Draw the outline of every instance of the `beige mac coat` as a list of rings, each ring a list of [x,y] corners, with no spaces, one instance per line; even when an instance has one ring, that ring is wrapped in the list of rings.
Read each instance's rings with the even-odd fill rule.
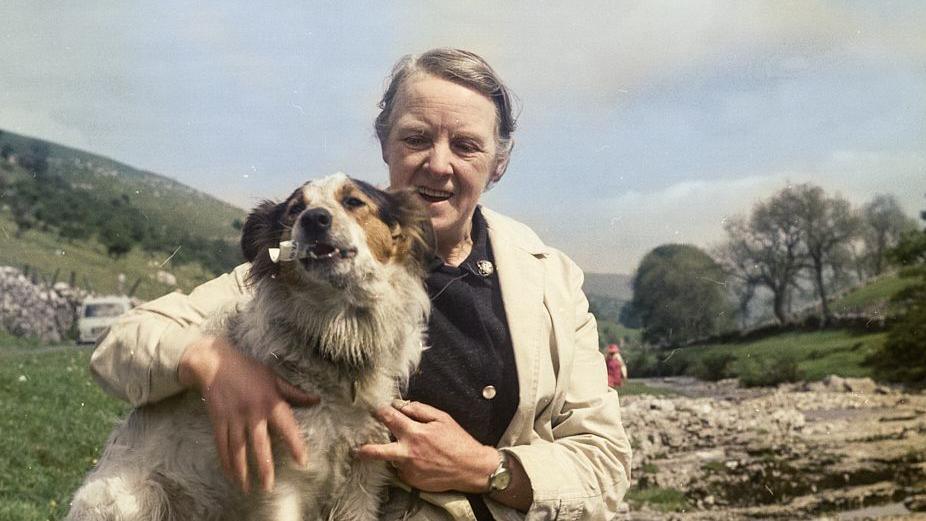
[[[520,404],[499,445],[520,461],[532,483],[534,502],[526,516],[490,500],[488,504],[498,520],[611,520],[629,484],[631,449],[621,423],[618,395],[607,386],[606,367],[598,348],[597,328],[582,289],[583,273],[567,256],[544,245],[532,230],[522,224],[483,208],[495,260],[519,377]],[[183,390],[177,378],[177,367],[184,348],[199,335],[199,323],[221,305],[249,294],[244,280],[249,266],[244,265],[194,289],[188,296],[175,292],[136,308],[114,326],[92,354],[91,371],[106,391],[135,405],[157,401]],[[465,496],[456,493],[421,493],[419,500],[398,487],[392,491],[382,519],[435,520],[475,520]]]

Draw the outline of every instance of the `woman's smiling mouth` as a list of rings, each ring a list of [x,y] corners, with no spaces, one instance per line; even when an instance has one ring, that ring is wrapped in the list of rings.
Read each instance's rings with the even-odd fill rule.
[[[439,190],[421,186],[417,186],[416,190],[419,196],[429,203],[434,203],[448,200],[453,196],[453,192]]]

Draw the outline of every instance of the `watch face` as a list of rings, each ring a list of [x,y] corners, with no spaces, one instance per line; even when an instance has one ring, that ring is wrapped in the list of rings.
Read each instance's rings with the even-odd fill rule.
[[[492,484],[492,488],[496,490],[505,490],[509,485],[511,480],[511,476],[508,469],[504,469],[495,476]]]

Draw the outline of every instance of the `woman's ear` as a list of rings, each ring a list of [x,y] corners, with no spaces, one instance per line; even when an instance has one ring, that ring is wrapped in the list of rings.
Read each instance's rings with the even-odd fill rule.
[[[498,183],[504,175],[507,169],[511,155],[511,151],[513,148],[514,144],[513,139],[507,151],[499,155],[494,169],[486,185],[485,190],[491,189],[494,185]]]

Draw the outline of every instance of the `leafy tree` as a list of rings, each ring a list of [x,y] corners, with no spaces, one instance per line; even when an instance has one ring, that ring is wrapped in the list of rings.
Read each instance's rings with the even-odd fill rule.
[[[8,160],[15,150],[10,144],[6,143],[0,149],[0,157],[5,160]]]
[[[903,267],[901,271],[901,276],[919,279],[917,283],[906,287],[891,299],[905,311],[892,326],[883,347],[868,360],[874,367],[876,376],[883,379],[908,383],[920,387],[926,386],[926,230],[911,232],[903,236],[899,244],[888,252],[889,258]],[[922,212],[921,217],[926,221],[926,212]]]
[[[839,280],[851,263],[851,253],[848,246],[857,235],[860,227],[860,223],[846,200],[838,197],[828,197],[821,187],[808,184],[804,184],[788,188],[780,195],[797,198],[796,210],[801,239],[809,271],[820,302],[824,323],[832,320],[832,314],[829,308],[829,290],[834,281]]]
[[[112,257],[117,259],[124,256],[131,251],[133,244],[131,237],[131,229],[124,220],[118,219],[110,219],[103,223],[98,233],[100,240],[107,249],[107,254]]]
[[[886,194],[877,194],[863,209],[862,213],[863,229],[862,235],[865,247],[865,261],[873,275],[880,275],[886,268],[888,250],[898,245],[903,235],[916,230],[916,221],[905,214],[895,196]]]
[[[690,245],[669,244],[657,247],[645,256],[638,268],[633,281],[634,296],[630,304],[632,314],[640,319],[644,340],[658,344],[674,344],[707,336],[726,326],[729,320],[729,307],[725,298],[724,274],[715,261],[700,249]]]

